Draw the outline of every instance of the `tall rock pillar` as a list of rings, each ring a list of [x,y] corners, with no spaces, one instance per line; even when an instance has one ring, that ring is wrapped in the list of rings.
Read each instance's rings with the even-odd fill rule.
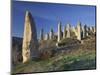
[[[26,11],[25,20],[24,32],[23,41],[22,49],[23,63],[24,63],[31,60],[35,58],[38,58],[38,46],[37,33],[35,23],[33,18],[30,12]]]
[[[67,38],[70,38],[71,36],[71,25],[69,24],[67,24]]]
[[[83,38],[80,36],[82,36],[81,31],[81,22],[79,22],[77,26],[77,39],[80,40]]]
[[[85,25],[83,27],[82,25],[82,30],[83,36],[82,34],[83,37],[81,38],[86,38],[86,25]]]
[[[50,35],[49,33],[50,37],[50,39],[51,41],[54,37],[54,33],[52,28],[50,31]]]
[[[47,34],[49,33],[45,34],[45,36],[44,40],[49,40],[49,34]]]
[[[61,22],[59,22],[58,25],[58,42],[60,42],[62,37],[61,25]]]

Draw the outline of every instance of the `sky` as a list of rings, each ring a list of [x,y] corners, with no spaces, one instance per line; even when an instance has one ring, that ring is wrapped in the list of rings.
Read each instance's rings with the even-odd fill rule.
[[[64,26],[68,24],[71,24],[71,26],[76,26],[80,20],[83,26],[84,25],[86,24],[88,26],[95,26],[96,24],[96,7],[94,6],[84,5],[80,5],[64,4],[48,3],[43,3],[33,2],[17,1],[12,1],[12,11],[11,15],[12,21],[11,19],[12,23],[12,36],[21,37],[23,37],[24,28],[25,16],[25,12],[28,11],[31,13],[35,21],[37,31],[37,35],[39,39],[40,31],[43,27],[44,31],[44,34],[49,33],[51,28],[53,28],[54,32],[57,32],[58,24],[59,20],[61,22],[62,26],[62,31],[64,27]]]

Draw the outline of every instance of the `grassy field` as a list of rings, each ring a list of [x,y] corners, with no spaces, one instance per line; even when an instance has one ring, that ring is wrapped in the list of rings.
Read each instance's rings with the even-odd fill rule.
[[[70,48],[66,49],[66,48],[62,50],[57,51],[54,55],[54,56],[51,57],[46,59],[35,61],[31,61],[24,64],[22,63],[20,63],[14,66],[12,70],[13,73],[20,73],[35,72],[45,72],[60,71],[66,71],[81,70],[85,70],[96,69],[96,54],[95,41],[95,37],[93,38],[91,38],[83,40],[82,44],[79,44],[74,47],[73,46]]]

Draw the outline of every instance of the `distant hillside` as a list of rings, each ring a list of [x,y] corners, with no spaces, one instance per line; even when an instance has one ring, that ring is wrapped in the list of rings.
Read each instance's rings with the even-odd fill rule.
[[[15,64],[22,61],[22,38],[16,37],[12,37],[12,51],[11,49],[12,55],[12,63]]]
[[[21,45],[22,43],[22,39],[24,38],[16,37],[12,37],[12,45],[15,46],[16,44]]]

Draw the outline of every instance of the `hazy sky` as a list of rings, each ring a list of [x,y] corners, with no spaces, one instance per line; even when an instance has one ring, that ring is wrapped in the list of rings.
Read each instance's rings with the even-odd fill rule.
[[[38,37],[40,33],[40,29],[43,28],[45,33],[49,32],[52,27],[55,33],[56,31],[57,33],[57,25],[60,20],[62,24],[62,30],[66,24],[67,26],[67,23],[71,24],[71,26],[76,26],[79,20],[82,24],[82,25],[87,24],[89,26],[94,26],[96,21],[95,20],[95,15],[96,11],[95,13],[96,7],[94,6],[82,6],[78,5],[64,4],[47,3],[40,3],[32,2],[16,1],[12,1],[12,36],[22,37],[23,35],[24,27],[25,13],[27,10],[30,11],[35,21],[37,30],[37,33]]]

